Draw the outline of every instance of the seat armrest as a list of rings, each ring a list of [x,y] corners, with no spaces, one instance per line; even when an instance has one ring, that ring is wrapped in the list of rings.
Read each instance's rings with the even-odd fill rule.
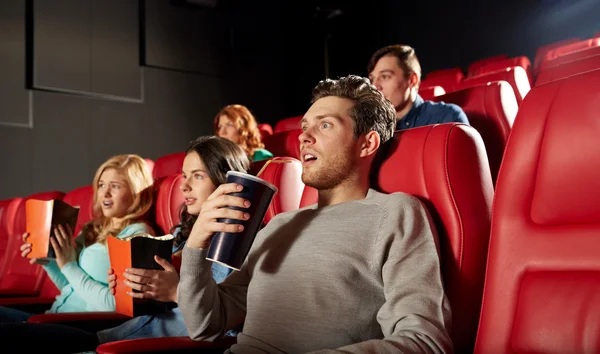
[[[114,312],[81,312],[79,313],[56,313],[35,315],[29,318],[28,322],[33,323],[49,323],[74,326],[87,331],[94,332],[109,328],[115,327],[131,319],[130,317]]]
[[[197,353],[200,349],[203,354],[211,354],[216,353],[221,354],[237,341],[235,337],[221,337],[214,342],[200,341],[194,341],[187,337],[165,337],[161,338],[155,338],[126,340],[102,344],[96,350],[97,354],[134,353],[178,353],[193,352]]]

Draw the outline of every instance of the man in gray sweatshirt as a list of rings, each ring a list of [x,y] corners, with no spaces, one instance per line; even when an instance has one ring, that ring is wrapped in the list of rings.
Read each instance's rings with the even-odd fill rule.
[[[396,120],[394,107],[364,78],[349,76],[341,79],[321,81],[313,91],[312,105],[302,119],[300,141],[304,183],[318,189],[318,204],[278,215],[259,233],[243,266],[218,285],[211,276],[211,263],[205,257],[213,233],[220,231],[239,232],[239,225],[218,223],[217,218],[248,219],[249,215],[225,206],[245,207],[248,201],[228,194],[242,189],[236,184],[222,184],[204,204],[183,252],[178,299],[190,337],[195,340],[213,340],[243,322],[244,327],[230,353],[451,353],[453,349],[449,336],[451,312],[442,284],[437,238],[428,213],[417,199],[404,193],[382,194],[370,188],[369,173],[375,154],[381,145],[392,137]]]

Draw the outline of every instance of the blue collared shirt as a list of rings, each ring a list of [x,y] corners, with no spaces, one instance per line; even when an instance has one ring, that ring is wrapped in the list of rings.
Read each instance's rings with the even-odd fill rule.
[[[417,94],[415,102],[407,114],[401,119],[397,121],[396,130],[402,130],[435,124],[454,122],[469,124],[467,117],[461,108],[454,104],[449,104],[441,102],[424,101],[421,96]]]

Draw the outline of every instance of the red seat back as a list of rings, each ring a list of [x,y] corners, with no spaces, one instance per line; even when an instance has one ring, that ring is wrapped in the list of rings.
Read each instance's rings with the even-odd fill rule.
[[[518,56],[520,57],[509,58],[492,62],[481,66],[475,71],[469,74],[472,76],[477,76],[483,74],[518,66],[523,68],[528,76],[530,83],[533,82],[530,73],[530,68],[531,64],[529,58],[525,56]]]
[[[94,196],[93,188],[90,184],[90,186],[81,187],[71,191],[64,196],[63,201],[75,207],[80,207],[76,228],[74,231],[74,236],[78,235],[84,225],[93,219],[93,205],[92,205]]]
[[[493,188],[483,141],[475,129],[466,125],[454,123],[427,126],[403,131],[397,131],[389,147],[388,157],[380,166],[373,186],[384,193],[403,192],[416,196],[426,205],[435,223],[440,243],[442,271],[446,292],[452,307],[452,329],[451,336],[454,343],[456,353],[471,353],[474,344],[482,294],[488,241],[489,236]]]
[[[181,173],[181,171],[185,157],[185,152],[179,152],[160,157],[156,160],[154,165],[153,176],[155,180],[159,178]]]
[[[62,192],[54,191],[34,194],[22,199],[16,199],[10,203],[15,203],[14,219],[14,226],[8,228],[8,240],[5,255],[0,262],[0,273],[2,276],[0,279],[0,293],[4,295],[35,296],[39,294],[46,277],[42,268],[38,265],[33,265],[29,263],[29,259],[21,257],[19,248],[22,244],[21,236],[26,230],[25,202],[29,199],[49,200],[54,199],[62,199],[66,195]]]
[[[495,56],[482,59],[476,61],[469,65],[468,69],[467,70],[467,76],[471,76],[476,75],[475,73],[479,72],[480,68],[483,67],[488,64],[491,63],[504,60],[510,58],[506,55],[497,55],[499,56]]]
[[[585,72],[600,69],[600,55],[594,55],[596,56],[591,56],[565,63],[545,70],[541,72],[535,84],[537,86],[545,84],[554,81],[563,79],[573,75],[576,75]]]
[[[517,100],[517,104],[520,105],[523,99],[531,89],[531,85],[527,74],[523,68],[518,66],[516,66],[475,76],[469,77],[462,81],[459,86],[458,89],[468,88],[497,81],[505,81],[511,85],[515,94]]]
[[[265,137],[273,134],[273,129],[270,124],[262,123],[258,124],[258,126],[261,137],[261,141],[264,141]]]
[[[520,108],[506,152],[496,191],[482,311],[475,353],[599,353],[600,349],[600,147],[597,140],[600,133],[600,69],[534,88]]]
[[[180,222],[180,212],[184,201],[183,192],[179,189],[184,179],[180,173],[157,179],[154,185],[156,190],[155,209],[155,222],[159,229],[155,231],[163,234],[167,234],[171,232],[172,228]]]
[[[276,123],[273,133],[275,134],[291,130],[295,130],[300,129],[300,122],[303,117],[304,116],[297,116],[288,118],[281,120]]]
[[[545,61],[542,67],[542,71],[573,61],[585,58],[592,56],[600,55],[600,45],[595,47],[585,48],[580,50],[574,51],[567,54],[556,57],[556,58]]]
[[[444,69],[431,72],[425,76],[420,85],[422,87],[441,86],[446,92],[450,92],[456,89],[456,87],[464,78],[464,74],[461,68],[454,68],[450,69]]]
[[[547,52],[555,48],[568,44],[580,41],[580,38],[574,38],[556,42],[542,46],[537,49],[535,58],[533,66],[533,74],[536,78],[540,70],[542,64],[545,60]]]
[[[600,46],[600,37],[598,38],[593,38],[567,44],[553,49],[547,52],[545,57],[545,61],[553,60],[561,56],[567,55],[573,52],[594,47]],[[543,67],[544,62],[541,66]]]
[[[440,96],[445,94],[446,93],[443,87],[439,86],[431,86],[429,87],[419,87],[418,94],[425,100],[430,100],[437,96]]]
[[[13,198],[15,199],[4,200],[0,202],[0,278],[2,278],[3,273],[3,268],[4,264],[3,260],[8,257],[7,251],[9,242],[13,234],[14,224],[15,215],[22,200],[21,198]]]
[[[485,144],[486,149],[493,181],[495,181],[498,173],[508,138],[515,118],[518,110],[518,106],[513,89],[508,83],[501,81],[457,91],[443,96],[436,97],[437,100],[456,104],[461,107],[467,116],[471,125],[479,132]]]
[[[285,157],[283,156],[292,157],[298,159],[300,158],[300,147],[299,136],[302,132],[299,128],[294,130],[290,130],[277,133],[267,137],[264,142],[265,148],[269,151],[276,157]]]

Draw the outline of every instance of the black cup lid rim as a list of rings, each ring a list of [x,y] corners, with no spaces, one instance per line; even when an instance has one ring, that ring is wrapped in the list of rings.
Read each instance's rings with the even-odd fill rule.
[[[226,176],[233,175],[251,180],[264,185],[271,189],[276,193],[278,192],[278,188],[274,185],[258,177],[249,174],[236,171],[228,171],[226,175]]]

